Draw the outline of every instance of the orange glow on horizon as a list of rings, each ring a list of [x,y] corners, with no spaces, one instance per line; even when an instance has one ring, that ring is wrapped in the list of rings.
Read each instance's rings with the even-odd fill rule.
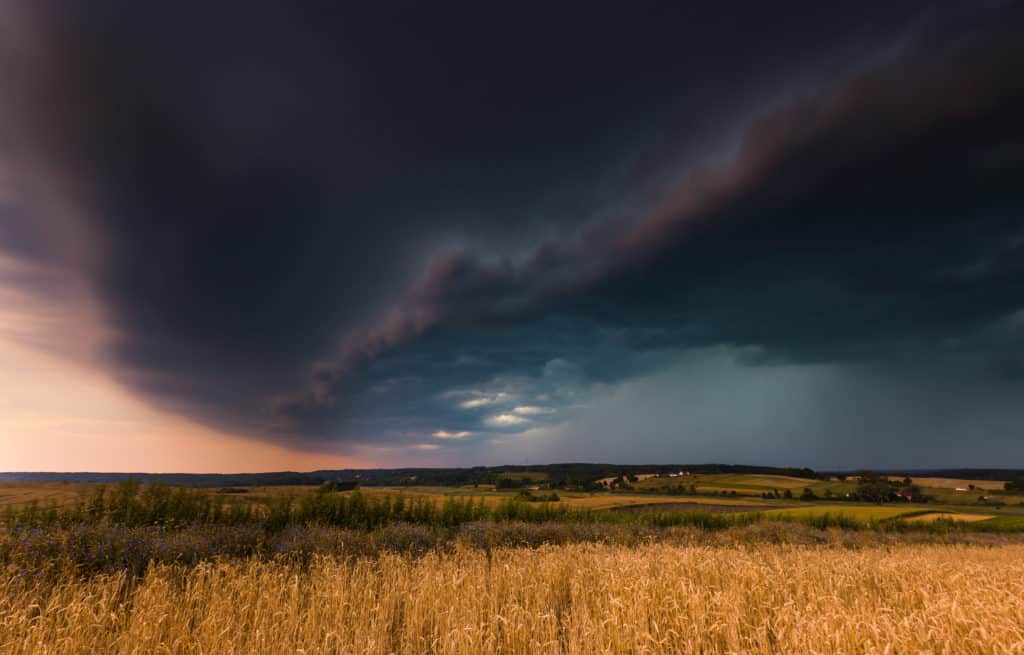
[[[248,472],[372,467],[372,463],[354,457],[298,451],[279,445],[232,436],[156,410],[131,395],[102,373],[0,337],[0,471],[193,472]]]

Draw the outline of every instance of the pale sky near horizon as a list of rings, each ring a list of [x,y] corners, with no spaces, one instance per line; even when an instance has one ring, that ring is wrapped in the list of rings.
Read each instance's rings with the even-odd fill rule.
[[[90,370],[78,364],[0,337],[0,471],[191,472],[201,473],[333,469],[371,466],[371,460],[295,450],[279,445],[228,435],[179,417],[157,411],[126,391],[101,371]]]

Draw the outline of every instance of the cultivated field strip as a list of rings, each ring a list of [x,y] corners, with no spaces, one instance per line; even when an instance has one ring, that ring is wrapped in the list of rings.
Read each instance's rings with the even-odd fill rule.
[[[1024,545],[994,547],[910,545],[853,549],[805,546],[699,547],[653,544],[634,548],[588,544],[538,548],[463,549],[416,558],[400,554],[358,559],[322,557],[305,567],[281,561],[206,562],[193,567],[155,566],[136,581],[122,574],[58,581],[6,577],[0,592],[0,653],[59,653],[453,653],[575,653],[1024,653]]]

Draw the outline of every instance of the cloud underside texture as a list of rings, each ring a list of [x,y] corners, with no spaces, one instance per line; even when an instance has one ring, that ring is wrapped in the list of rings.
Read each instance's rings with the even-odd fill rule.
[[[500,435],[591,423],[649,379],[659,383],[642,397],[659,399],[629,425],[652,434],[647,452],[654,458],[686,445],[686,434],[735,440],[717,451],[742,459],[743,444],[782,443],[796,453],[854,408],[876,415],[871,431],[894,425],[917,444],[935,427],[927,420],[882,420],[892,411],[862,381],[934,391],[906,404],[922,417],[939,397],[966,426],[981,406],[1001,417],[1021,387],[1024,280],[1024,22],[1016,6],[922,27],[909,16],[886,15],[892,33],[862,33],[829,75],[755,99],[729,95],[745,79],[723,52],[721,80],[706,76],[695,52],[649,22],[597,17],[598,32],[620,27],[625,43],[648,43],[649,50],[610,49],[600,35],[556,40],[542,29],[508,32],[483,18],[429,55],[432,40],[383,16],[333,17],[262,8],[244,16],[211,15],[208,27],[190,26],[190,49],[180,45],[183,16],[143,17],[102,6],[89,16],[25,11],[22,48],[5,51],[4,73],[14,89],[0,189],[0,236],[23,275],[6,281],[43,297],[66,278],[84,279],[110,333],[98,362],[135,392],[161,407],[256,438],[328,449],[339,443],[394,445],[429,442],[484,458]],[[587,434],[563,428],[547,453],[617,454],[611,429],[593,425]],[[832,380],[834,415],[805,407],[813,389],[795,369]],[[800,37],[807,50],[767,58],[780,80],[821,43]],[[779,385],[788,390],[783,420],[750,405]],[[970,427],[1002,445],[1005,427]],[[742,425],[721,419],[731,404],[750,419]],[[692,380],[698,370],[716,383],[714,395]],[[807,15],[807,25],[829,35],[823,16]],[[43,183],[19,181],[17,172],[42,172]],[[65,197],[60,216],[40,197]],[[937,377],[962,381],[959,387],[923,384]],[[445,30],[442,19],[423,17],[433,29]]]

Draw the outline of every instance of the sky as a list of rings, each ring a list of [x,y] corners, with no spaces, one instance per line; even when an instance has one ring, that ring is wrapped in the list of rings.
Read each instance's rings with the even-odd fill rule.
[[[273,3],[8,0],[0,5],[0,470],[206,472],[578,462],[756,464],[832,468],[1024,467],[1024,3],[1006,1],[865,3],[778,2],[650,3]]]

